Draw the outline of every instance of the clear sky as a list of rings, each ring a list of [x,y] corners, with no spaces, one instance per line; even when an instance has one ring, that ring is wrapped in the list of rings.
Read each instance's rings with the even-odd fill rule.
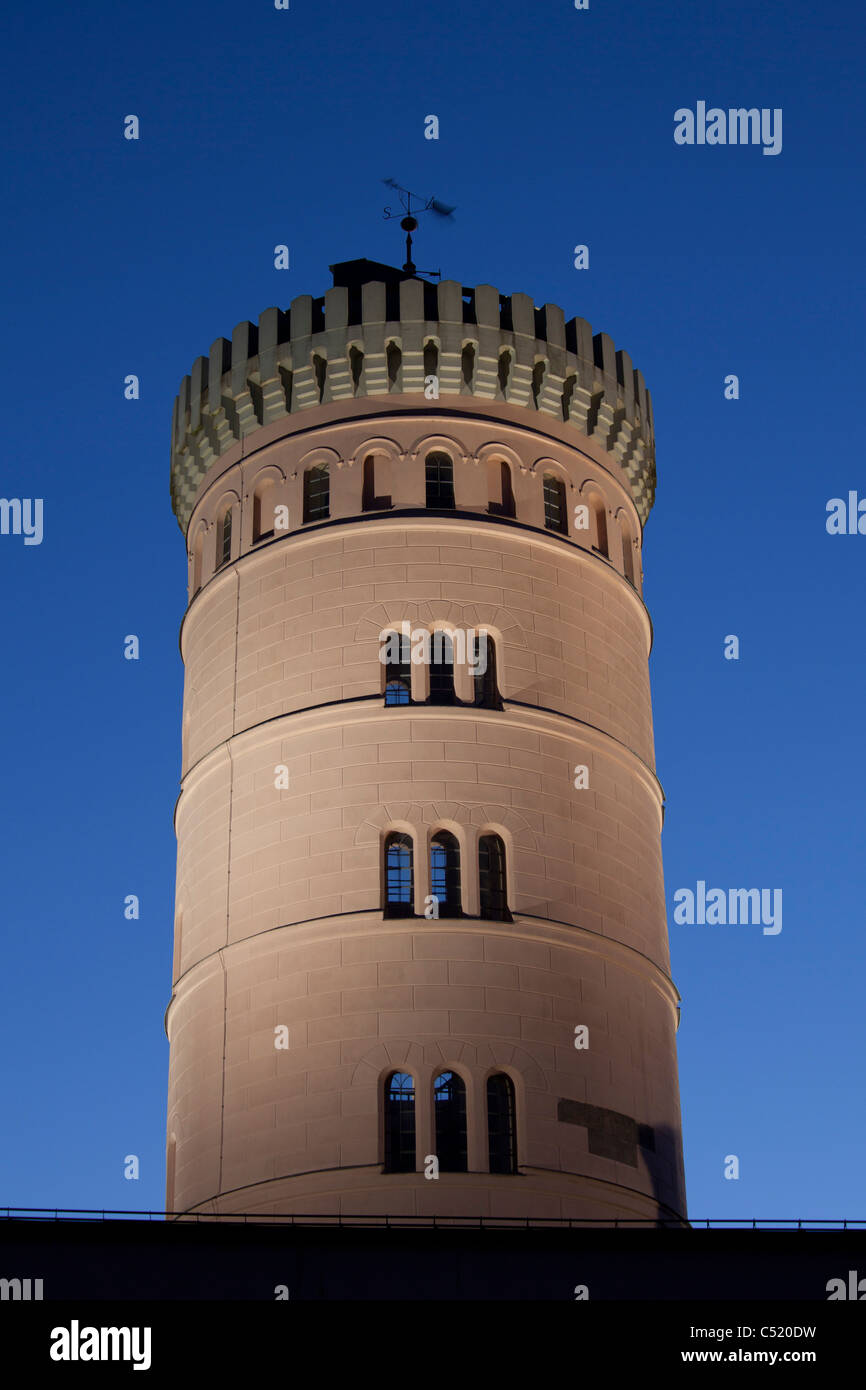
[[[10,11],[2,59],[5,315],[2,495],[45,499],[43,544],[0,535],[3,756],[0,1203],[16,1206],[159,1209],[163,1201],[167,1046],[162,1023],[170,985],[182,675],[176,636],[185,604],[186,552],[168,497],[172,399],[194,359],[241,320],[331,285],[328,264],[361,256],[402,264],[400,226],[382,219],[385,177],[458,206],[453,225],[422,218],[417,266],[555,303],[609,334],[642,370],[654,398],[659,487],[644,539],[645,596],[656,630],[651,664],[658,770],[668,800],[663,842],[674,976],[684,1000],[678,1041],[690,1215],[864,1219],[864,1082],[864,535],[827,535],[827,500],[866,490],[863,431],[864,18],[861,4],[755,0],[592,0],[586,12],[566,0],[446,0],[413,4],[254,0],[73,6],[54,1]],[[698,105],[782,109],[783,149],[675,144],[674,111]],[[672,894],[701,880],[711,887],[783,889],[783,927],[676,925]],[[141,400],[123,400],[126,374],[141,376]],[[141,660],[123,660],[125,635],[140,637]],[[275,244],[290,246],[290,270],[273,269]],[[124,897],[140,895],[140,920],[124,920]],[[140,140],[123,139],[125,115],[140,117]],[[123,1179],[125,1155],[140,1157],[140,1180]],[[575,244],[589,246],[589,269],[573,268]],[[439,116],[439,141],[424,139],[424,117]],[[740,399],[724,399],[724,378],[739,376]],[[727,635],[739,636],[739,661],[723,658]],[[722,1176],[728,1154],[740,1158],[739,1180]]]

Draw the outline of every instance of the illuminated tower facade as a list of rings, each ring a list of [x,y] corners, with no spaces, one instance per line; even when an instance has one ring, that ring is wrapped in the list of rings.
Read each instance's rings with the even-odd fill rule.
[[[243,323],[196,362],[176,401],[172,438],[171,495],[189,555],[189,603],[180,632],[185,674],[173,985],[165,1020],[170,1043],[167,1204],[168,1211],[678,1220],[686,1216],[676,1055],[678,995],[671,979],[660,842],[664,797],[655,773],[648,662],[652,625],[642,599],[641,539],[656,481],[650,400],[641,375],[607,337],[553,305],[357,260],[332,267],[334,287]]]

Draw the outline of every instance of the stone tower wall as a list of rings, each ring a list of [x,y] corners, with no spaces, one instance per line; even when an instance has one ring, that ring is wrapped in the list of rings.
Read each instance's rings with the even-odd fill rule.
[[[655,774],[647,661],[652,631],[641,597],[640,537],[653,480],[649,398],[626,357],[573,328],[590,357],[568,352],[563,314],[553,306],[531,312],[551,339],[541,373],[514,325],[529,322],[526,297],[410,282],[363,286],[364,325],[345,328],[351,290],[328,291],[320,334],[296,335],[322,301],[296,300],[289,316],[261,316],[256,357],[235,368],[220,346],[187,379],[175,414],[173,496],[189,542],[190,604],[181,633],[185,678],[173,993],[170,1005],[169,1210],[621,1217],[685,1212],[675,1046],[678,996],[670,978],[660,841],[663,796]],[[426,671],[413,676],[413,705],[384,706],[380,635],[406,621],[416,628],[486,631],[494,639],[502,709],[476,709],[468,672],[457,670],[458,707],[424,704]],[[431,1082],[446,1067],[466,1082],[470,1171],[424,1179],[424,1156],[434,1152]],[[394,1069],[415,1076],[418,1173],[383,1173],[383,1084]],[[519,1176],[486,1171],[486,1078],[497,1070],[511,1076],[516,1091]],[[425,919],[430,836],[442,828],[457,836],[461,852],[463,918]],[[383,840],[392,829],[411,835],[415,848],[415,918],[383,917]],[[432,321],[401,320],[399,366],[379,312],[398,291],[400,312],[435,293],[454,318],[438,322],[440,399],[424,399]],[[479,919],[478,836],[493,830],[505,842],[512,923]],[[427,512],[424,459],[433,450],[454,460],[455,510]],[[329,517],[303,522],[303,473],[325,462],[331,480]],[[568,535],[546,530],[542,478],[561,477],[568,502]],[[362,511],[362,467],[371,456],[389,507]],[[489,511],[500,463],[511,469],[514,517]],[[482,320],[468,371],[460,308]],[[305,394],[302,357],[327,352],[327,368],[309,363],[319,400]],[[260,537],[265,514],[285,507],[286,528]],[[582,381],[592,401],[593,427],[575,414]],[[231,555],[220,555],[222,517],[231,509]],[[458,390],[448,353],[471,378],[472,394]],[[589,1050],[574,1049],[575,1027],[589,1027]],[[574,527],[575,508],[589,505],[590,528]],[[589,768],[589,788],[574,788],[575,767]],[[278,1026],[289,1028],[288,1049],[273,1046]],[[275,788],[275,768],[286,767],[288,786]],[[232,340],[250,349],[249,324]],[[563,413],[561,383],[575,375]],[[495,363],[498,400],[484,363]]]

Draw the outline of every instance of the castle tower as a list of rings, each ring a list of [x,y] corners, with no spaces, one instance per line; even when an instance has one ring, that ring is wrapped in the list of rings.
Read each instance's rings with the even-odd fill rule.
[[[664,796],[655,774],[648,663],[652,625],[642,599],[641,534],[654,498],[652,407],[641,374],[607,336],[526,295],[425,279],[365,259],[334,265],[334,288],[243,323],[196,361],[174,407],[171,494],[189,554],[189,604],[180,633],[185,675],[173,986],[165,1023],[170,1042],[167,1207],[168,1211],[682,1220],[685,1209],[675,1037],[679,997],[670,977],[660,838]]]

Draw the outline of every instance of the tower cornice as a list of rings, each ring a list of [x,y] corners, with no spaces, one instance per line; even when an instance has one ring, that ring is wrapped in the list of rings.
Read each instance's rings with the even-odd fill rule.
[[[595,334],[583,318],[565,319],[564,310],[550,303],[537,308],[528,294],[506,295],[491,285],[466,287],[453,280],[434,284],[416,276],[367,279],[367,275],[385,275],[378,263],[360,261],[333,268],[337,283],[320,298],[295,297],[288,310],[266,308],[256,323],[241,322],[229,339],[217,338],[207,356],[196,359],[175,400],[171,449],[171,498],[180,526],[185,533],[199,486],[213,463],[240,441],[274,421],[339,401],[400,396],[442,405],[464,398],[507,403],[567,424],[605,449],[623,468],[642,524],[649,515],[655,493],[655,457],[651,399],[642,375],[604,332]],[[431,377],[436,376],[437,397],[424,396]],[[347,267],[357,267],[355,275],[340,273]]]

